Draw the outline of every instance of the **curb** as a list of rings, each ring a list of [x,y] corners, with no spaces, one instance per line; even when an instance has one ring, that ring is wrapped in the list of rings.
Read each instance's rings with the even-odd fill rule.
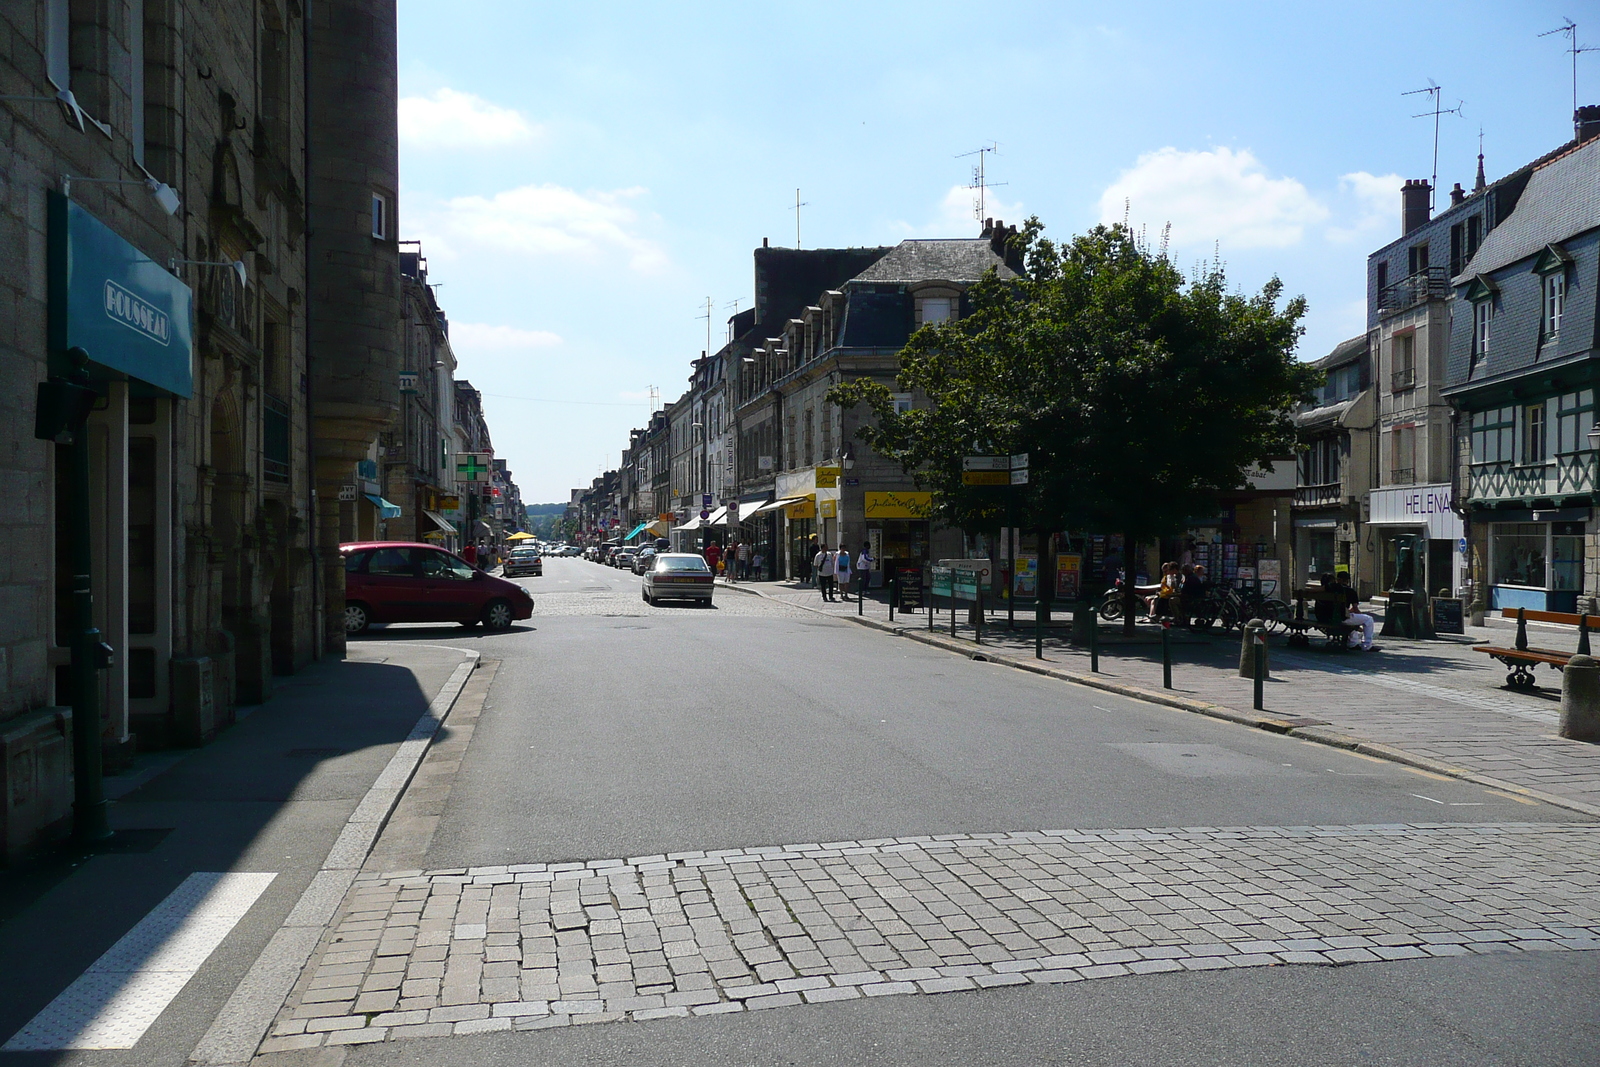
[[[190,1055],[187,1063],[220,1066],[248,1063],[321,939],[324,930],[366,859],[437,734],[482,658],[480,652],[462,649],[463,658],[359,802],[316,873],[284,921],[236,987],[220,1013]]]
[[[1018,659],[959,642],[940,635],[861,616],[839,615],[802,605],[793,604],[753,589],[740,591],[831,618],[845,621],[916,641],[975,660],[992,663],[1163,706],[1353,752],[1482,786],[1600,819],[1600,806],[1513,784],[1392,746],[1319,726],[1297,725],[1294,721],[1175,696],[1158,691]]]

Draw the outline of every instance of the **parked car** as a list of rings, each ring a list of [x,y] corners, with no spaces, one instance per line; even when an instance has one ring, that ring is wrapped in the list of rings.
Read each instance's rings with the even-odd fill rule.
[[[531,548],[518,548],[511,552],[502,568],[502,575],[507,578],[525,574],[542,577],[542,555],[539,549]]]
[[[617,550],[612,554],[611,565],[620,569],[631,570],[637,553],[635,548],[625,547]]]
[[[650,570],[645,574],[642,586],[642,598],[652,605],[663,599],[703,600],[708,608],[712,603],[714,577],[704,558],[696,554],[680,553],[657,554]]]
[[[487,573],[430,544],[406,542],[354,542],[340,545],[346,568],[345,633],[358,635],[374,623],[455,621],[470,628],[481,623],[491,630],[507,630],[514,621],[531,618],[535,600],[521,585]]]
[[[650,569],[657,554],[657,550],[652,546],[643,546],[636,554],[632,568],[635,574],[643,575]]]

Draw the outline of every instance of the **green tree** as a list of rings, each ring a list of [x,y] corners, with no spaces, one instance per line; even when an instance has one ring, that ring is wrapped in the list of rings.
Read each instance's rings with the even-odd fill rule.
[[[1124,226],[1098,227],[1062,246],[1043,237],[1039,220],[1032,218],[1012,240],[1022,266],[1020,277],[1002,278],[992,271],[969,290],[970,315],[917,330],[900,355],[898,386],[927,400],[898,414],[888,387],[865,379],[839,384],[829,394],[834,403],[870,405],[876,423],[857,432],[863,442],[900,463],[934,493],[936,513],[946,522],[971,530],[996,529],[1003,514],[1003,490],[962,486],[962,457],[972,454],[1030,453],[1030,483],[1015,500],[1023,524],[1035,529],[1121,532],[1129,547],[1188,528],[1190,518],[1215,511],[1218,493],[1240,488],[1261,462],[1293,451],[1292,406],[1316,385],[1317,373],[1293,357],[1306,304],[1300,297],[1281,303],[1282,284],[1275,278],[1253,296],[1229,292],[1219,264],[1187,280],[1165,255],[1154,253]]]

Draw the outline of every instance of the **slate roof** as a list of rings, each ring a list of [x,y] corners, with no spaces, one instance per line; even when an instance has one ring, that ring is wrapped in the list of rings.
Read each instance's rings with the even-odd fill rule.
[[[994,267],[1001,278],[1016,277],[1015,273],[994,250],[986,238],[968,239],[904,240],[875,263],[853,278],[853,282],[876,283],[908,283],[939,280],[967,283],[978,281],[989,267]]]
[[[1342,366],[1354,361],[1367,350],[1367,336],[1363,334],[1339,343],[1329,354],[1313,362],[1312,366],[1319,370],[1327,370]]]
[[[1475,255],[1457,279],[1457,283],[1478,274],[1488,274],[1538,253],[1543,248],[1600,226],[1600,137],[1542,165],[1532,173],[1515,211],[1489,233]]]

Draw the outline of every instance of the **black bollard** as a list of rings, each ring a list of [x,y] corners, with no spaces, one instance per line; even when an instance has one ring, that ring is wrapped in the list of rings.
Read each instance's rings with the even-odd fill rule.
[[[1589,635],[1589,615],[1583,612],[1580,616],[1579,626],[1580,630],[1577,653],[1583,655],[1591,655]]]
[[[866,576],[858,580],[858,617],[864,615],[864,596],[866,587],[870,580],[870,572],[865,572]]]
[[[1167,689],[1172,689],[1172,670],[1170,640],[1170,622],[1164,620],[1161,628],[1163,668],[1163,686]]]
[[[1264,710],[1264,672],[1265,662],[1264,647],[1266,643],[1263,631],[1258,631],[1255,638],[1255,651],[1253,667],[1254,681],[1254,710]]]
[[[1034,628],[1036,651],[1036,659],[1042,659],[1042,601],[1036,597],[1034,607],[1035,619]]]
[[[1091,622],[1089,647],[1090,645],[1091,673],[1099,673],[1098,630],[1098,615]]]
[[[895,601],[896,581],[895,577],[891,575],[888,579],[887,583],[888,595],[888,613],[889,621],[892,623],[894,619]]]
[[[1514,647],[1518,650],[1526,650],[1528,646],[1526,627],[1525,608],[1517,608],[1517,626]]]

